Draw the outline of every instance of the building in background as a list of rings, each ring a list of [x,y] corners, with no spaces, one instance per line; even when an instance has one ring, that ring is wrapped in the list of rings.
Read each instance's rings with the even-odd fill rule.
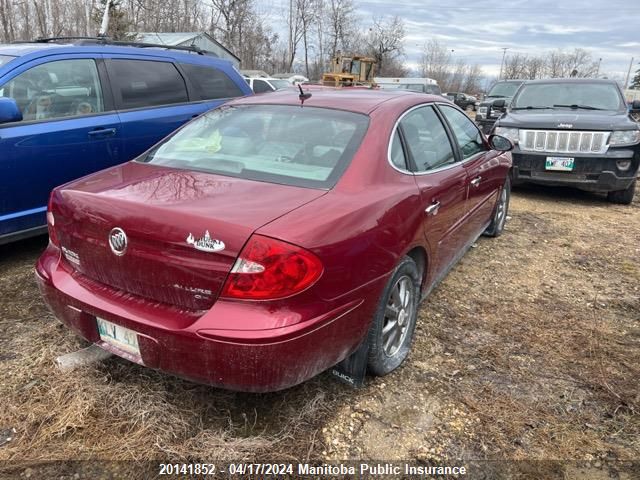
[[[237,69],[240,65],[240,58],[211,36],[205,32],[177,32],[165,33],[141,32],[136,34],[135,40],[140,42],[167,45],[170,46],[195,46],[217,57],[231,61]]]

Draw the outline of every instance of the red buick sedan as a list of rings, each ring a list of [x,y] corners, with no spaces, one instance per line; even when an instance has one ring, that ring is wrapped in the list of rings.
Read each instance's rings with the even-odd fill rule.
[[[203,383],[243,391],[273,391],[293,386],[340,362],[364,345],[368,350],[368,372],[384,375],[399,367],[410,351],[419,304],[480,234],[500,235],[505,222],[509,200],[510,141],[497,135],[486,139],[462,111],[441,97],[396,91],[337,90],[319,89],[301,99],[294,90],[236,100],[199,117],[133,161],[56,188],[51,195],[48,214],[50,244],[37,263],[36,272],[43,295],[56,316],[83,338],[134,362]]]

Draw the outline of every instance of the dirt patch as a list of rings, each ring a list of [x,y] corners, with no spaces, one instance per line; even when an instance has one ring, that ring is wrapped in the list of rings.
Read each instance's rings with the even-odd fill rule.
[[[0,447],[0,458],[21,469],[42,460],[99,458],[113,460],[276,459],[293,461],[349,459],[442,461],[448,459],[578,460],[601,463],[640,459],[640,250],[640,197],[630,206],[611,206],[601,196],[565,190],[529,188],[515,190],[505,234],[497,239],[481,238],[422,307],[412,354],[405,367],[385,378],[370,378],[363,389],[351,390],[324,374],[296,388],[274,394],[252,395],[226,392],[176,379],[115,358],[67,375],[54,369],[53,358],[84,345],[52,317],[41,301],[33,277],[32,265],[45,244],[42,238],[0,248],[0,399],[0,430],[17,429],[12,439]],[[607,470],[584,474],[579,465],[564,470],[565,478],[610,478]]]

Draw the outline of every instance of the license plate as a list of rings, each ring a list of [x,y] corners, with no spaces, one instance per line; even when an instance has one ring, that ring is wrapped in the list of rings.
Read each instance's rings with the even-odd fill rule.
[[[565,171],[572,171],[574,167],[574,158],[566,157],[546,157],[545,168],[546,170]]]
[[[105,342],[133,355],[140,356],[140,352],[138,342],[137,333],[131,330],[120,326],[100,318],[97,318],[98,331],[101,339]]]

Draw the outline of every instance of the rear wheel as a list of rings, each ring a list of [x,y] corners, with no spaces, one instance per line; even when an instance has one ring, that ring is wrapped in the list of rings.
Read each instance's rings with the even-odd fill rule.
[[[623,204],[627,205],[632,203],[635,192],[636,181],[635,179],[627,189],[623,190],[608,192],[607,197],[608,201],[619,204]]]
[[[488,228],[485,230],[484,234],[491,237],[498,237],[503,232],[509,207],[511,184],[509,176],[507,176],[496,205],[493,218]]]
[[[368,337],[369,348],[368,361],[368,369],[370,373],[380,376],[386,375],[400,366],[409,354],[416,323],[419,298],[420,284],[418,269],[413,259],[405,257],[395,269],[381,296]]]

